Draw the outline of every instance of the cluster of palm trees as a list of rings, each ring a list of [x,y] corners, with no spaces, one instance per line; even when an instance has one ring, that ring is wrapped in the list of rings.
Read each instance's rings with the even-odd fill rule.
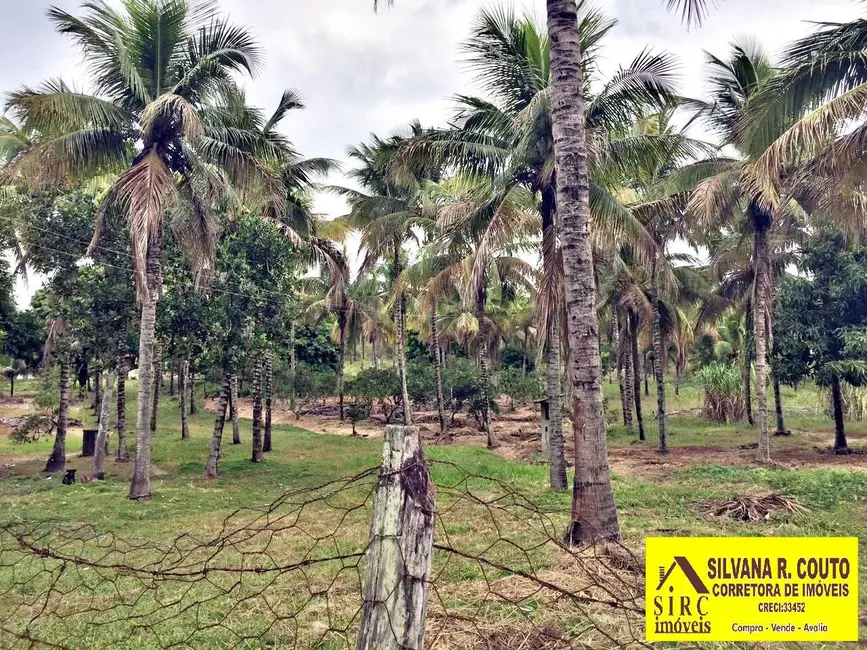
[[[550,482],[557,491],[567,487],[563,412],[571,414],[575,455],[572,540],[619,536],[607,461],[600,340],[612,340],[626,426],[645,439],[640,387],[644,364],[652,361],[657,393],[658,450],[666,452],[666,379],[670,356],[678,379],[684,373],[696,333],[728,311],[746,315],[754,341],[760,460],[771,459],[767,417],[773,286],[803,234],[823,220],[833,220],[860,237],[863,220],[859,172],[864,151],[864,23],[828,26],[788,48],[782,60],[774,63],[755,43],[741,42],[725,57],[707,56],[712,95],[705,100],[681,96],[672,57],[646,49],[608,79],[599,73],[598,54],[614,22],[574,0],[548,0],[548,29],[504,6],[481,11],[463,48],[477,81],[478,95],[456,97],[456,113],[445,128],[414,124],[398,135],[372,138],[350,150],[352,187],[331,187],[348,200],[349,215],[325,225],[311,213],[309,195],[317,175],[335,168],[330,160],[304,160],[277,128],[284,114],[302,104],[288,91],[270,120],[248,105],[235,77],[255,74],[262,54],[250,34],[224,20],[209,2],[192,5],[186,0],[93,1],[79,17],[53,8],[49,14],[60,31],[71,36],[86,55],[93,94],[81,93],[57,80],[9,96],[3,149],[4,181],[22,192],[100,177],[107,187],[93,242],[123,214],[129,229],[136,287],[141,312],[135,466],[130,498],[149,498],[149,456],[154,337],[166,224],[171,219],[173,240],[185,249],[199,284],[205,288],[214,272],[217,232],[229,213],[253,214],[276,226],[321,266],[321,276],[303,278],[300,294],[306,312],[332,315],[339,349],[338,393],[343,417],[343,366],[348,346],[370,346],[373,355],[393,341],[406,424],[414,418],[407,389],[406,332],[415,331],[429,343],[436,376],[440,428],[447,428],[441,373],[445,345],[456,342],[474,350],[480,373],[484,426],[490,447],[499,445],[492,426],[490,360],[504,340],[516,339],[544,361],[552,416]],[[360,232],[362,259],[356,278],[330,233]],[[706,2],[667,0],[690,23],[705,16]],[[709,266],[674,251],[679,241],[709,252]],[[714,136],[712,144],[692,135],[700,124]],[[560,380],[565,366],[567,409]]]

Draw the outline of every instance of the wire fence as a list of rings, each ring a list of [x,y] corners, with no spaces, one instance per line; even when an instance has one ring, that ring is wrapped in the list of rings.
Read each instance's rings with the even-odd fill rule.
[[[375,496],[389,478],[406,482],[408,472],[419,473],[419,467],[405,466],[395,477],[378,468],[311,488],[289,491],[267,506],[240,509],[216,523],[210,536],[187,533],[165,542],[134,538],[60,521],[13,522],[0,526],[0,645],[4,648],[310,648],[320,650],[355,648],[365,609],[365,572],[370,570],[375,540],[370,523],[384,503]],[[570,513],[543,505],[504,482],[468,472],[454,463],[424,463],[436,475],[432,562],[425,578],[424,648],[546,649],[643,646],[644,585],[643,562],[622,544],[611,544],[575,549],[561,543]]]

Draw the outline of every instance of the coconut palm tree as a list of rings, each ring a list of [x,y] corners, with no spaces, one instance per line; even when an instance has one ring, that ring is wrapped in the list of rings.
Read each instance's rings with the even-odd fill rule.
[[[620,533],[609,476],[602,397],[599,379],[601,361],[599,353],[595,307],[595,284],[590,236],[590,210],[588,196],[587,155],[581,48],[576,0],[547,0],[548,34],[551,41],[550,53],[552,82],[551,113],[557,180],[557,208],[560,215],[562,237],[564,244],[564,279],[569,324],[570,376],[573,386],[573,426],[582,428],[583,435],[576,435],[576,465],[572,523],[569,533],[571,540],[580,541],[619,537]],[[682,8],[688,20],[699,21],[707,0],[667,0],[670,8]],[[383,0],[373,0],[375,9]]]
[[[564,307],[561,254],[555,226],[556,213],[554,159],[550,106],[550,47],[543,28],[530,17],[518,17],[508,8],[480,11],[470,39],[463,45],[480,86],[487,92],[487,98],[458,96],[455,128],[425,133],[420,141],[412,142],[403,156],[409,161],[444,158],[448,164],[470,173],[502,176],[507,184],[521,184],[538,197],[542,220],[542,288],[537,292],[536,329],[543,333],[548,369],[548,399],[555,418],[552,422],[552,488],[566,488],[565,458],[559,463],[562,435],[560,420],[560,353]],[[675,139],[669,134],[639,135],[612,141],[616,126],[650,106],[660,109],[669,103],[675,92],[670,58],[644,52],[612,78],[601,80],[601,87],[587,107],[586,122],[593,135],[591,201],[597,245],[607,238],[597,235],[639,230],[630,213],[605,190],[609,168],[620,168],[631,157],[653,151],[658,141]],[[597,75],[597,49],[614,23],[595,11],[583,12],[580,27],[587,87]],[[688,141],[676,139],[678,146],[688,146]]]
[[[24,88],[10,95],[8,107],[27,129],[41,134],[40,142],[23,150],[7,168],[6,176],[32,185],[49,184],[110,171],[116,173],[97,227],[94,244],[113,210],[122,213],[129,220],[138,297],[141,307],[136,452],[130,499],[150,498],[150,422],[155,316],[161,285],[161,260],[164,219],[169,211],[183,227],[177,229],[196,266],[199,281],[205,282],[213,268],[214,229],[209,197],[228,180],[267,191],[274,180],[261,168],[246,136],[220,127],[203,115],[208,104],[218,98],[220,89],[231,85],[233,72],[253,74],[259,64],[260,52],[251,34],[219,17],[214,3],[183,0],[123,0],[119,5],[105,0],[87,2],[80,17],[52,7],[48,15],[60,32],[69,35],[83,52],[94,94],[80,93],[61,80],[48,81],[37,89]]]
[[[361,246],[366,252],[361,268],[368,271],[381,260],[386,260],[390,266],[390,277],[395,286],[406,264],[405,246],[409,241],[421,246],[425,242],[418,234],[432,231],[433,221],[425,212],[424,181],[439,179],[439,167],[435,164],[417,164],[399,171],[394,163],[396,154],[409,138],[418,138],[424,131],[420,124],[412,122],[408,135],[397,134],[385,139],[373,136],[371,141],[349,149],[348,156],[361,165],[348,174],[362,187],[361,191],[344,188],[334,188],[348,199],[351,211],[346,220],[361,233]],[[397,366],[401,384],[405,422],[411,425],[412,415],[406,380],[406,292],[400,289],[392,296],[397,347]]]

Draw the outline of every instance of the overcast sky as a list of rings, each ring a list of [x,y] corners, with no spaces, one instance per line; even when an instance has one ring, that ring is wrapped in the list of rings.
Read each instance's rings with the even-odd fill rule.
[[[266,66],[258,78],[247,83],[250,102],[270,111],[286,87],[301,91],[308,108],[285,119],[283,128],[304,155],[343,159],[346,146],[366,139],[370,133],[387,134],[416,118],[426,125],[442,124],[450,114],[452,94],[472,91],[472,81],[461,66],[459,49],[479,8],[494,4],[481,0],[396,0],[394,9],[374,15],[372,0],[222,0],[222,5],[233,20],[250,28],[258,37],[266,53]],[[644,46],[670,51],[681,60],[684,93],[701,96],[702,49],[725,55],[728,42],[739,35],[757,37],[772,53],[814,28],[809,21],[847,21],[866,13],[856,0],[721,0],[702,30],[686,31],[677,17],[665,13],[662,0],[597,0],[592,3],[620,21],[603,47],[604,66],[610,71],[630,61]],[[44,14],[50,3],[39,0],[0,0],[0,44],[0,93],[58,75],[81,85],[81,59],[63,36],[55,34]],[[316,207],[321,211],[337,217],[345,208],[337,198],[321,197]],[[513,4],[544,19],[544,0],[514,0]],[[73,12],[81,2],[77,0],[56,0],[55,5]]]

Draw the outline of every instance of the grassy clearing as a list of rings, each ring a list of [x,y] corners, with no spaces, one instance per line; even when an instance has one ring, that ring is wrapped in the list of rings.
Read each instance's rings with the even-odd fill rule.
[[[203,540],[218,534],[233,511],[270,503],[287,491],[308,490],[339,478],[357,475],[378,464],[382,440],[319,435],[294,427],[274,427],[274,450],[260,466],[249,462],[250,422],[242,421],[242,446],[225,445],[219,481],[205,481],[201,476],[213,426],[212,417],[204,412],[191,418],[191,439],[182,442],[176,401],[164,399],[153,448],[154,500],[140,504],[126,499],[130,466],[107,461],[108,481],[65,487],[39,473],[51,447],[51,439],[17,447],[0,438],[0,463],[6,476],[0,480],[0,504],[5,522],[36,519],[89,524],[99,532],[166,543],[184,533]],[[614,487],[626,545],[640,554],[644,537],[659,535],[802,535],[867,537],[867,471],[853,466],[773,468],[709,461],[704,450],[714,445],[728,449],[754,441],[754,431],[746,426],[718,426],[691,415],[671,419],[671,440],[689,459],[656,468],[638,457],[639,472],[615,462]],[[512,568],[543,572],[565,579],[562,554],[544,540],[566,527],[570,495],[548,492],[546,466],[511,461],[481,448],[456,445],[426,449],[438,487],[439,539],[469,554],[478,553]],[[357,608],[358,572],[351,562],[336,574],[326,567],[274,581],[267,589],[285,608],[275,616],[261,598],[265,578],[244,584],[251,606],[233,614],[228,600],[217,598],[199,614],[218,622],[231,615],[232,629],[250,635],[240,647],[264,647],[265,622],[274,622],[268,638],[300,643],[300,647],[343,647],[344,639],[322,622],[330,619],[334,628],[348,627]],[[296,558],[362,551],[367,539],[369,477],[331,497],[312,499],[313,491],[291,499],[268,516],[274,521],[300,522],[281,530],[260,561],[277,563]],[[558,617],[563,625],[587,625],[579,612],[568,611],[541,600],[525,599],[519,612],[490,600],[489,585],[505,577],[501,571],[439,553],[435,561],[438,593],[434,607],[478,617],[482,626],[520,626],[530,619],[540,626]],[[761,524],[713,519],[701,514],[701,503],[740,494],[764,494],[777,491],[796,498],[810,511],[806,517],[776,515]],[[779,454],[810,453],[830,431],[810,390],[786,393],[787,403],[813,403],[814,414],[798,411],[788,417],[794,437],[773,440]],[[143,629],[133,641],[120,641],[118,624],[106,626],[82,647],[160,647]],[[615,425],[611,438],[616,456],[625,457],[643,452]],[[672,411],[696,408],[697,387],[687,385],[670,402]],[[465,497],[467,492],[486,498],[504,496],[511,506],[497,514]],[[470,632],[454,625],[443,631],[446,647],[467,647]],[[194,624],[180,615],[168,624],[168,633],[181,641]],[[101,604],[117,603],[117,584],[96,588]],[[227,636],[216,633],[196,641],[196,647],[225,647]],[[861,572],[861,611],[867,611],[867,575]],[[262,513],[246,510],[229,522],[247,522]],[[863,441],[864,426],[852,425],[852,443]],[[71,458],[70,465],[89,472],[89,459]],[[92,424],[89,409],[77,407],[74,416]],[[80,452],[80,437],[70,436],[69,454]],[[134,422],[135,394],[130,390],[128,421]],[[0,585],[12,579],[9,567],[0,567]],[[648,416],[648,447],[654,443],[655,426]],[[510,492],[525,496],[530,507],[523,507]],[[187,597],[206,597],[200,584]],[[20,567],[14,592],[23,591]],[[146,601],[155,602],[166,594],[153,592]],[[652,413],[652,398],[646,399],[645,413]],[[312,636],[299,633],[294,626],[301,624]],[[531,556],[519,550],[538,546]],[[231,548],[221,560],[232,563]],[[32,580],[27,589],[33,592],[40,583]],[[309,596],[327,590],[329,596]],[[43,632],[56,632],[47,624]]]

